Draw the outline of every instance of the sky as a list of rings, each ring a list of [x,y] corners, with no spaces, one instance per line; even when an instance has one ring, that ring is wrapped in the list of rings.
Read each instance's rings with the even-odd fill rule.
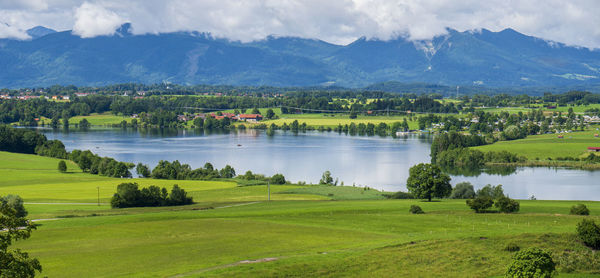
[[[600,49],[600,0],[544,0],[540,1],[486,0],[297,0],[91,0],[0,0],[0,38],[29,39],[25,30],[40,25],[61,31],[68,30],[84,38],[112,34],[122,23],[131,22],[134,34],[186,31],[210,32],[213,36],[246,42],[262,39],[269,35],[314,38],[337,44],[347,44],[362,36],[386,40],[401,36],[414,40],[428,39],[446,33],[446,26],[460,31],[486,29],[497,32],[509,27],[525,34],[572,45]]]

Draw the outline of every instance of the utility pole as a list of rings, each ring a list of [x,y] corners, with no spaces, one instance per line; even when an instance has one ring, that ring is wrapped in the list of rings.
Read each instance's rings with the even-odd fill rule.
[[[268,181],[268,201],[270,201],[270,181]]]
[[[98,193],[97,197],[98,195],[98,206],[100,206],[100,200],[99,187],[97,187]]]

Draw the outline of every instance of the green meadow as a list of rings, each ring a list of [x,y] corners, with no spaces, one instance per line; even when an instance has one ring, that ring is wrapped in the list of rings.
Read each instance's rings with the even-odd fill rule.
[[[121,116],[115,115],[109,112],[99,114],[94,112],[88,116],[76,116],[69,119],[69,124],[78,124],[81,120],[86,119],[91,125],[102,126],[107,125],[120,124],[124,120],[130,122],[132,118],[128,116]]]
[[[580,157],[587,156],[589,152],[587,150],[588,147],[600,147],[600,138],[593,135],[600,133],[600,131],[594,129],[581,132],[566,133],[560,134],[564,137],[559,139],[559,134],[554,134],[532,135],[526,137],[528,138],[509,141],[501,141],[493,144],[474,147],[482,151],[500,151],[504,150],[522,155],[531,160],[544,160],[548,158],[554,159],[558,157]]]
[[[353,187],[271,185],[271,201],[267,201],[267,185],[240,186],[234,181],[179,181],[140,179],[117,179],[85,174],[69,162],[69,173],[59,173],[56,169],[59,160],[31,155],[0,152],[0,195],[19,194],[25,199],[30,219],[40,219],[38,228],[29,239],[15,243],[14,247],[23,249],[42,262],[43,276],[52,277],[254,277],[275,276],[298,277],[479,277],[502,276],[513,254],[503,250],[507,243],[514,243],[523,248],[537,246],[551,251],[558,266],[560,277],[600,277],[600,254],[584,247],[574,234],[575,226],[583,217],[567,215],[571,206],[578,203],[585,203],[591,211],[589,218],[600,221],[600,202],[554,201],[521,200],[521,212],[514,214],[493,213],[476,214],[469,210],[464,200],[440,200],[432,202],[384,199],[380,191]],[[119,182],[134,181],[145,186],[151,184],[168,187],[177,183],[192,195],[196,204],[178,207],[110,209],[107,203]],[[411,215],[407,209],[414,204],[421,206],[426,213],[421,215]],[[96,205],[98,188],[100,187],[100,206]]]

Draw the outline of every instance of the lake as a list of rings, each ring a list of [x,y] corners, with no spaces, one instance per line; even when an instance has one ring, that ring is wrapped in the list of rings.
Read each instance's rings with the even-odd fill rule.
[[[429,161],[431,137],[424,135],[412,135],[396,138],[372,136],[350,136],[333,132],[310,132],[294,134],[290,132],[277,131],[274,136],[267,136],[264,131],[254,130],[208,134],[191,130],[158,130],[140,131],[117,129],[92,129],[84,132],[73,128],[69,131],[41,129],[48,138],[61,140],[69,151],[75,149],[88,149],[102,156],[109,156],[121,161],[147,164],[153,168],[160,160],[178,160],[196,169],[209,162],[219,169],[228,164],[235,168],[237,175],[249,170],[255,173],[270,175],[281,173],[289,180],[296,182],[318,183],[323,172],[327,170],[344,185],[366,186],[387,191],[406,190],[405,184],[410,166]],[[525,199],[533,195],[538,199],[567,200],[600,200],[600,171],[586,171],[582,170],[520,167],[502,175],[490,173],[472,173],[468,176],[456,174],[452,175],[452,185],[464,181],[472,182],[476,189],[488,184],[502,184],[506,193],[513,198]]]

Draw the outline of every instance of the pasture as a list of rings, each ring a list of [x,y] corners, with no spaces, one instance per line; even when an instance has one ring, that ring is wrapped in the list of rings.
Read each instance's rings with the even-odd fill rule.
[[[55,169],[59,160],[31,155],[0,152],[0,195],[19,194],[25,199],[30,219],[57,219],[38,221],[39,227],[28,240],[16,242],[14,247],[23,249],[41,261],[43,269],[42,275],[50,277],[132,277],[280,276],[439,277],[485,277],[502,275],[513,253],[502,250],[510,241],[522,247],[537,246],[552,251],[562,277],[587,277],[600,274],[600,255],[583,246],[574,235],[575,225],[584,217],[568,215],[571,205],[585,203],[593,214],[587,218],[600,220],[600,202],[520,200],[521,212],[514,214],[493,213],[475,214],[465,205],[465,201],[444,199],[434,202],[380,199],[382,192],[351,187],[271,185],[271,202],[267,201],[267,186],[239,186],[233,181],[179,181],[140,179],[119,179],[83,174],[74,164],[69,163],[70,173],[60,173]],[[170,187],[175,182],[190,192],[197,204],[175,207],[111,209],[106,203],[120,182],[135,181],[145,186],[151,184]],[[411,215],[407,209],[414,204],[421,206],[426,213],[421,215]],[[95,204],[98,185],[101,189],[101,206]]]
[[[562,133],[563,138],[559,138],[559,134],[553,134],[531,135],[524,139],[497,142],[493,144],[475,147],[475,149],[483,151],[500,151],[504,150],[525,156],[529,160],[546,160],[548,157],[554,159],[558,157],[582,157],[588,155],[587,147],[600,147],[600,138],[593,136],[600,132],[596,130],[589,130],[584,132]]]

